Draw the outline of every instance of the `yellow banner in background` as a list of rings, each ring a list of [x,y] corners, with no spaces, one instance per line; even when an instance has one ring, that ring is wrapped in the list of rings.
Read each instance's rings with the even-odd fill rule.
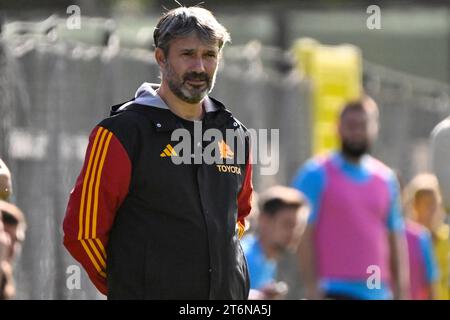
[[[356,99],[361,95],[362,80],[362,56],[359,48],[355,46],[347,44],[332,46],[323,45],[313,39],[307,38],[302,38],[297,41],[294,46],[294,54],[296,58],[298,71],[312,81],[312,110],[311,114],[312,132],[312,153],[317,154],[337,148],[339,144],[337,133],[337,124],[339,113],[344,103],[350,100]]]

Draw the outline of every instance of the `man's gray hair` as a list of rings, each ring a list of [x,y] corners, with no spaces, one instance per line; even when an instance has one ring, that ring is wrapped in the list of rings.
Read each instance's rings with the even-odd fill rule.
[[[229,33],[224,26],[220,24],[209,10],[196,6],[191,7],[180,7],[166,12],[159,20],[153,34],[155,48],[161,48],[167,56],[169,51],[170,41],[176,38],[188,36],[194,32],[204,41],[208,43],[218,42],[219,52],[225,44],[231,40]]]

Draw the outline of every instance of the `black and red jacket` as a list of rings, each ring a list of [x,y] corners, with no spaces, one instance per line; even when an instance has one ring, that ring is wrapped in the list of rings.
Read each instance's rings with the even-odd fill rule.
[[[185,124],[168,109],[130,102],[119,109],[115,107],[110,117],[102,121],[91,133],[84,165],[70,196],[64,223],[64,244],[73,257],[81,263],[97,288],[111,299],[247,299],[249,284],[246,261],[239,242],[239,236],[245,228],[244,218],[249,214],[252,190],[249,142],[245,127],[231,115],[220,102],[209,98],[215,106],[215,111],[206,113],[202,121],[203,129],[216,128],[223,132],[224,139],[226,129],[236,130],[239,137],[235,146],[244,143],[247,161],[243,164],[234,164],[240,170],[223,170],[215,164],[174,164],[170,158],[171,133]]]

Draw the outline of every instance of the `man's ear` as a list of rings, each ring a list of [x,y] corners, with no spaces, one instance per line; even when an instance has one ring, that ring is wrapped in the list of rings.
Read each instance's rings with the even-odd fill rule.
[[[156,48],[155,51],[155,59],[159,66],[162,67],[163,67],[166,62],[166,58],[164,52],[161,48]]]
[[[369,127],[370,133],[370,135],[372,139],[376,139],[378,137],[379,129],[379,123],[374,120],[372,120]]]

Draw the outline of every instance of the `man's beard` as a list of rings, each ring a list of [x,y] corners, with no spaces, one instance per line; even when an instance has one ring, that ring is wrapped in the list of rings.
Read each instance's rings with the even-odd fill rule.
[[[350,158],[356,159],[360,159],[363,155],[369,153],[370,151],[370,146],[368,142],[366,141],[358,143],[351,143],[345,140],[343,140],[341,146],[342,153]]]
[[[192,104],[198,103],[211,91],[214,86],[215,80],[215,74],[211,77],[206,73],[189,72],[180,77],[173,70],[168,62],[166,65],[166,76],[169,88],[174,94],[176,96],[183,101]],[[203,81],[206,83],[198,87],[186,83],[191,80],[198,81]]]

